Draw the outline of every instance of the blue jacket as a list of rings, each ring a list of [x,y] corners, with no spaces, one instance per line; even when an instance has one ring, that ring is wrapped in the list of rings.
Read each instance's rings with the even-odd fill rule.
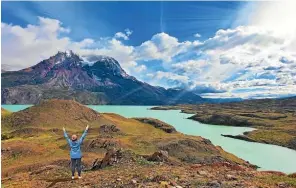
[[[70,139],[69,138],[66,132],[67,131],[64,131],[64,135],[71,149],[70,152],[70,157],[73,159],[77,159],[82,157],[81,149],[80,147],[83,141],[87,134],[87,130],[85,130],[80,139],[76,141],[73,141]]]

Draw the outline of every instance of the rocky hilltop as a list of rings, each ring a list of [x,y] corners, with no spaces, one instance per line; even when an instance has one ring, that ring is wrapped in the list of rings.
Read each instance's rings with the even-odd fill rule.
[[[248,100],[240,102],[236,102],[219,104],[211,104],[189,105],[167,106],[155,107],[154,110],[161,109],[163,110],[168,109],[181,109],[185,113],[189,113],[196,114],[189,118],[203,123],[215,125],[221,125],[253,127],[257,129],[251,132],[247,132],[242,135],[233,136],[229,135],[222,135],[228,137],[250,141],[278,145],[290,148],[296,150],[296,108],[296,97],[289,97],[291,98],[277,99],[268,99]]]
[[[73,99],[84,104],[116,104],[139,105],[155,105],[185,103],[199,103],[204,100],[198,95],[188,91],[177,89],[167,89],[160,87],[155,87],[140,81],[134,77],[127,74],[121,67],[118,61],[111,57],[101,56],[97,56],[94,62],[88,63],[71,51],[67,52],[59,52],[55,55],[31,67],[18,71],[10,71],[2,72],[1,76],[2,86],[1,90],[2,96],[1,104],[38,104],[41,100],[48,99]]]
[[[67,100],[52,100],[41,102],[40,104],[15,113],[6,113],[2,120],[2,134],[6,139],[1,141],[2,149],[2,185],[6,187],[102,187],[179,187],[227,187],[247,188],[254,187],[296,187],[295,174],[288,175],[278,172],[262,172],[256,171],[254,166],[215,146],[208,140],[201,137],[184,135],[176,131],[165,131],[172,126],[158,120],[146,118],[136,120],[109,113],[98,113],[76,102]],[[68,134],[81,133],[87,123],[91,126],[82,147],[84,155],[83,160],[83,179],[71,180],[69,164],[69,149],[62,133],[63,125],[68,130]]]

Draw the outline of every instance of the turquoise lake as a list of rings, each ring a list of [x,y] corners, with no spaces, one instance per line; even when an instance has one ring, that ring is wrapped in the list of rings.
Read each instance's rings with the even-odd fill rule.
[[[178,110],[161,111],[159,110],[149,110],[152,106],[120,106],[98,105],[89,105],[89,107],[99,112],[107,112],[116,113],[126,117],[149,117],[156,118],[172,125],[180,132],[190,135],[198,135],[211,140],[213,144],[220,146],[226,151],[230,152],[243,159],[261,167],[259,170],[270,170],[281,171],[287,173],[291,173],[296,172],[296,151],[283,147],[272,145],[248,142],[224,137],[220,134],[229,134],[234,135],[253,130],[252,128],[243,127],[221,126],[203,124],[186,118],[192,115],[182,113]],[[15,112],[24,109],[32,105],[2,105],[3,108]]]

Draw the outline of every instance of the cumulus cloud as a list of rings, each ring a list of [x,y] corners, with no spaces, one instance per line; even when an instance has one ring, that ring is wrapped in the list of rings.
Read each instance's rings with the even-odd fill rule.
[[[222,67],[229,66],[231,74],[225,74],[226,77],[222,80],[219,80],[220,84],[225,86],[229,90],[233,90],[237,88],[260,87],[264,88],[269,87],[271,88],[277,86],[293,86],[296,82],[296,72],[293,68],[295,65],[296,56],[295,49],[292,51],[285,48],[291,44],[291,39],[268,30],[252,26],[241,26],[233,29],[223,30],[219,30],[214,37],[204,41],[202,45],[196,49],[199,50],[208,57],[213,65],[216,65],[208,69],[213,74],[219,74]],[[290,90],[289,95],[296,91]],[[239,72],[241,74],[237,74],[234,78],[235,72]],[[236,93],[236,95],[241,95],[241,93]]]
[[[110,56],[118,60],[123,68],[129,73],[138,73],[146,70],[147,66],[138,64],[137,61],[145,61],[159,59],[165,61],[170,61],[172,57],[173,57],[196,45],[196,42],[179,42],[177,38],[169,36],[168,34],[160,33],[152,36],[151,40],[145,41],[141,46],[133,46],[125,45],[120,39],[128,40],[133,31],[129,29],[125,29],[125,31],[116,33],[113,38],[101,38],[98,40],[87,38],[80,41],[74,41],[66,35],[72,31],[68,28],[63,27],[63,23],[58,20],[47,18],[39,17],[39,23],[36,25],[28,25],[25,27],[3,23],[2,24],[2,61],[4,64],[11,65],[16,70],[15,66],[19,69],[31,66],[51,56],[59,51],[72,50],[83,57],[105,55]]]
[[[121,38],[125,40],[129,40],[129,36],[134,32],[129,29],[125,29],[125,30],[124,34],[123,32],[117,32],[114,36],[115,38],[120,39]]]
[[[133,32],[127,29],[122,32],[118,32],[112,37],[95,40],[88,38],[78,41],[74,41],[66,35],[72,30],[63,26],[60,21],[52,19],[39,17],[39,23],[35,25],[28,25],[24,27],[3,23],[1,24],[2,32],[2,63],[14,67],[24,68],[35,64],[59,51],[71,49],[83,57],[93,57],[101,55],[106,55],[115,58],[127,72],[135,76],[144,75],[145,81],[158,85],[169,87],[183,87],[207,97],[240,97],[244,98],[253,97],[285,96],[296,94],[296,36],[285,35],[268,27],[261,27],[257,24],[240,26],[229,29],[222,29],[217,31],[214,36],[203,41],[196,40],[192,41],[181,41],[177,38],[164,33],[157,33],[148,40],[137,46],[126,45],[124,42],[129,39]],[[150,62],[159,62],[159,69],[151,69]]]
[[[182,87],[186,86],[189,81],[189,77],[185,76],[186,75],[181,75],[170,72],[158,71],[155,73],[149,73],[146,75],[155,81],[153,83],[159,84],[159,81],[163,81],[163,86],[166,87]]]
[[[210,63],[208,61],[200,59],[196,60],[192,60],[184,61],[173,64],[172,63],[172,68],[177,72],[181,72],[187,74],[194,73],[192,74],[196,74],[199,73],[200,75],[205,68],[206,67],[210,65]]]
[[[144,65],[138,65],[133,54],[134,47],[125,45],[119,40],[115,38],[108,39],[102,38],[96,41],[90,38],[83,39],[82,41],[73,41],[65,35],[61,36],[61,34],[66,34],[70,32],[70,29],[62,26],[63,24],[58,20],[40,17],[38,25],[28,25],[25,27],[3,23],[1,25],[2,34],[1,32],[2,42],[1,41],[2,49],[2,64],[11,65],[5,67],[8,67],[12,70],[16,70],[28,67],[36,64],[45,59],[46,59],[60,51],[64,51],[70,49],[84,57],[86,56],[105,55],[110,56],[118,60],[127,72],[137,72],[144,71],[145,69]],[[125,33],[127,37],[131,35],[132,31],[126,28]]]
[[[186,52],[186,50],[189,50],[198,44],[195,42],[186,41],[182,42],[179,42],[177,38],[171,36],[165,33],[158,33],[153,36],[150,41],[146,41],[139,46],[137,47],[135,52],[137,56],[137,59],[148,61],[151,60],[161,60],[166,62],[170,62],[174,56]]]
[[[129,39],[127,35],[121,32],[117,32],[114,37],[117,38],[123,38],[124,40],[128,40]]]
[[[171,63],[169,69],[172,74],[164,74],[167,76],[157,76],[153,77],[160,80],[165,78],[174,83],[173,79],[180,84],[180,76],[182,79],[181,85],[191,89],[198,93],[203,93],[204,96],[217,97],[226,96],[247,98],[248,96],[252,97],[267,96],[276,96],[277,93],[275,88],[286,88],[279,92],[282,95],[295,95],[296,77],[296,48],[290,48],[295,42],[285,35],[280,35],[276,32],[259,27],[253,26],[240,26],[232,29],[220,30],[212,37],[195,45],[189,45],[185,48],[186,53],[195,53],[197,56],[182,58],[178,57],[177,60],[170,59]],[[157,48],[151,53],[156,54]],[[177,74],[178,77],[169,76]],[[171,55],[171,57],[175,57],[179,55]],[[174,46],[174,43],[169,45]]]
[[[60,33],[70,32],[70,30],[65,28],[61,26],[61,22],[54,20],[46,18],[39,17],[39,25],[27,25],[27,27],[21,27],[17,25],[13,25],[4,23],[1,23],[1,27],[2,33],[1,32],[2,43],[1,41],[2,49],[2,63],[10,65],[14,67],[16,64],[19,68],[23,68],[37,63],[44,59],[49,57],[54,54],[59,50],[63,50],[66,49],[70,42],[70,38],[64,37],[60,38],[58,37]]]

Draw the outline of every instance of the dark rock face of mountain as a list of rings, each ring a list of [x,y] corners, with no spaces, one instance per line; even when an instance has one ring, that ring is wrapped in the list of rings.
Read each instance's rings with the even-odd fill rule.
[[[1,91],[2,95],[2,104],[36,104],[45,99],[57,98],[58,99],[73,99],[84,104],[110,104],[143,105],[155,105],[185,103],[200,103],[204,100],[194,93],[183,90],[169,89],[165,89],[161,87],[155,87],[143,82],[139,81],[135,78],[127,74],[116,60],[110,57],[102,56],[96,57],[96,61],[92,64],[86,63],[77,55],[70,51],[68,52],[59,52],[55,55],[31,67],[18,71],[10,71],[2,73],[2,87]]]

